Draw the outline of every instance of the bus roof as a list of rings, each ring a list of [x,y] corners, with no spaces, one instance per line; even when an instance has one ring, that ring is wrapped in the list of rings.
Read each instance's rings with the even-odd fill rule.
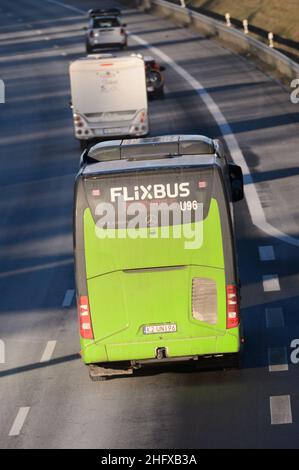
[[[88,175],[101,173],[139,169],[160,168],[174,166],[188,166],[211,165],[215,164],[220,156],[218,151],[219,149],[219,142],[203,136],[193,135],[176,135],[172,136],[155,137],[142,139],[119,140],[102,142],[94,146],[84,153],[82,157],[84,162],[88,163],[84,169],[83,174]]]

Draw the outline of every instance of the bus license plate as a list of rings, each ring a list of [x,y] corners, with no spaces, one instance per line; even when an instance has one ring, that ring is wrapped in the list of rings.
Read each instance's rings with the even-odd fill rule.
[[[109,129],[107,128],[103,130],[104,134],[109,135],[113,135],[122,134],[122,133],[127,131],[127,129],[125,128],[115,128]]]
[[[144,326],[143,331],[143,333],[147,335],[150,334],[169,333],[173,333],[177,331],[177,325],[175,324],[162,324],[158,325],[154,325]]]

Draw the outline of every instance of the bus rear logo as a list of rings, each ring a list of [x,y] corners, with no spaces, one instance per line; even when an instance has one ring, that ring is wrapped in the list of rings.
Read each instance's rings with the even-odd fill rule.
[[[126,187],[118,187],[110,189],[111,198],[111,202],[116,202],[117,198],[122,198],[124,202],[137,201],[151,200],[164,199],[168,198],[171,199],[181,198],[185,198],[189,197],[191,193],[190,188],[190,183],[175,183],[173,184],[157,184],[145,186],[135,186],[130,190]]]

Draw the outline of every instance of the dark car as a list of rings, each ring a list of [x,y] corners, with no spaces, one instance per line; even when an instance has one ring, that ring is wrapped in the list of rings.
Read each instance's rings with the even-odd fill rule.
[[[147,90],[149,98],[164,98],[164,76],[163,72],[165,71],[165,67],[160,65],[154,58],[149,56],[143,57],[145,64],[146,70]]]

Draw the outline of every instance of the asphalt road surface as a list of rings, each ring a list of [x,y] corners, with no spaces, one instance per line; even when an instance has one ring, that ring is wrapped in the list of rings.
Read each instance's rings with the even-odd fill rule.
[[[236,205],[237,236],[242,295],[245,347],[243,366],[240,371],[197,371],[178,367],[100,383],[92,383],[80,358],[75,305],[72,251],[72,207],[73,185],[80,154],[79,147],[73,136],[68,71],[70,61],[85,54],[83,28],[87,21],[82,15],[87,9],[99,5],[97,1],[69,0],[65,3],[46,0],[0,0],[0,77],[6,84],[6,104],[0,104],[1,160],[0,238],[0,351],[5,348],[5,362],[0,364],[0,448],[221,448],[242,447],[295,448],[299,446],[299,364],[290,364],[291,341],[299,337],[299,255],[299,164],[299,106],[291,104],[289,94],[282,86],[250,63],[191,30],[178,27],[169,21],[129,9],[125,10],[125,19],[133,36],[129,41],[131,51],[149,53],[166,64],[166,99],[150,102],[151,134],[200,133],[219,138],[223,133],[232,147],[232,157],[244,158],[247,200]],[[155,49],[147,52],[149,42]]]

